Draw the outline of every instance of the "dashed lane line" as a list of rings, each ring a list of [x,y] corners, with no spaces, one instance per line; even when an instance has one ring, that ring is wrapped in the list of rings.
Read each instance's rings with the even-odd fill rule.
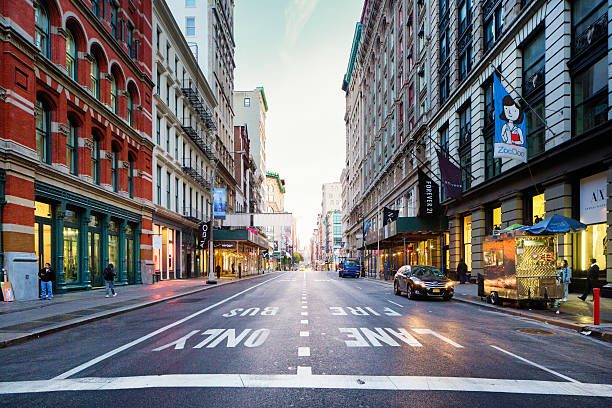
[[[310,357],[310,347],[298,347],[298,357]]]
[[[28,381],[0,382],[0,394],[18,394],[29,393],[101,391],[134,389],[185,388],[218,388],[222,387],[241,388],[266,388],[333,389],[435,391],[527,394],[602,397],[612,398],[612,384],[600,384],[557,381],[523,380],[458,377],[408,376],[312,375],[310,367],[298,367],[297,374],[268,375],[252,374],[178,374],[105,378],[95,377]]]
[[[517,359],[533,366],[541,369],[554,375],[566,380],[567,381],[575,383],[581,383],[574,379],[559,373],[555,371],[536,363],[519,356],[501,348],[494,345],[490,346],[495,349],[513,357]]]
[[[390,300],[386,300],[389,302],[403,308],[404,306],[400,304]]]

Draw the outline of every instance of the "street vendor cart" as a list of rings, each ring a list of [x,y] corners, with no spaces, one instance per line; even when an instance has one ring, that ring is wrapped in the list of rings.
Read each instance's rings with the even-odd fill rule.
[[[520,303],[527,302],[551,303],[564,297],[564,286],[557,280],[556,259],[556,235],[533,235],[526,231],[513,230],[496,236],[487,236],[483,244],[484,295],[492,304],[500,303],[502,299],[514,300]]]

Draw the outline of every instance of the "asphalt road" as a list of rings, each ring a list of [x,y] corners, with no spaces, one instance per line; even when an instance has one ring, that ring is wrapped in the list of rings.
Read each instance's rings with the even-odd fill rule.
[[[319,407],[464,406],[468,407],[515,406],[564,407],[612,405],[612,347],[607,343],[588,338],[571,331],[453,301],[431,300],[411,300],[393,295],[391,288],[381,283],[351,278],[341,279],[331,272],[286,272],[224,286],[60,332],[1,350],[2,378],[0,385],[0,406],[144,406]]]

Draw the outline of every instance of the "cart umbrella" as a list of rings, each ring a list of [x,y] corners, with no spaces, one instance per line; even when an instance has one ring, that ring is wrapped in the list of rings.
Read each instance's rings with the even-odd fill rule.
[[[586,229],[588,226],[574,219],[558,215],[554,215],[532,226],[530,226],[519,228],[521,230],[525,230],[537,235],[540,234],[552,234],[574,232],[580,231]]]
[[[514,224],[509,226],[503,229],[502,231],[509,231],[520,228],[520,227],[524,227],[524,225],[516,223]]]

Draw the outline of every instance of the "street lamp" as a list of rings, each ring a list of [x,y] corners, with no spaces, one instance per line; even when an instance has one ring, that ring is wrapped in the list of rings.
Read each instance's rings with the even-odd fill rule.
[[[211,208],[210,217],[211,226],[210,231],[209,254],[210,261],[209,264],[209,277],[205,284],[216,284],[217,282],[214,275],[214,253],[213,242],[214,220],[214,182],[218,163],[219,159],[215,157],[214,163],[213,170],[211,174],[210,193],[210,204]],[[247,152],[244,150],[235,151],[229,153],[231,154],[243,154]]]

